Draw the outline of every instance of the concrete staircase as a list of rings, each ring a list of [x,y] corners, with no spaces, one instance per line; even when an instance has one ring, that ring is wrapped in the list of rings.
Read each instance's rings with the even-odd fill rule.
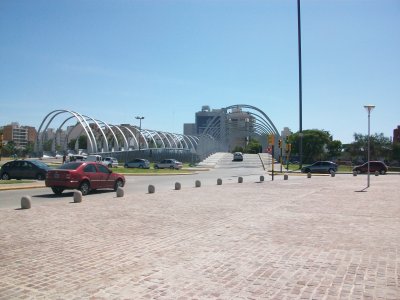
[[[224,152],[218,152],[211,155],[197,165],[199,167],[214,168],[217,163],[226,156],[229,155],[231,158],[232,154]]]

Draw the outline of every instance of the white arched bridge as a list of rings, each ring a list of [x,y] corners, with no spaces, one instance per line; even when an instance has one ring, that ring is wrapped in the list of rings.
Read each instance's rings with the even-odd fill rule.
[[[43,150],[43,143],[46,137],[45,133],[55,118],[60,115],[68,115],[60,124],[55,132],[54,143],[61,140],[61,129],[70,119],[75,119],[76,123],[72,129],[68,133],[66,139],[64,139],[64,145],[60,145],[62,149],[66,149],[69,138],[68,135],[73,132],[79,129],[78,136],[84,134],[87,138],[88,152],[93,153],[101,152],[122,151],[151,148],[165,148],[188,149],[195,150],[199,142],[199,137],[146,129],[139,129],[138,127],[127,124],[125,125],[112,125],[74,111],[61,109],[50,112],[43,120],[39,128],[37,140],[38,151]]]
[[[141,151],[142,155],[147,151],[149,155],[165,152],[185,153],[192,158],[197,155],[196,160],[201,159],[216,151],[227,151],[227,138],[234,128],[228,124],[232,123],[228,113],[226,118],[211,118],[206,129],[200,134],[188,135],[157,130],[151,130],[128,124],[113,125],[78,112],[66,109],[60,109],[52,111],[45,116],[39,127],[35,146],[38,153],[43,153],[45,143],[51,142],[52,151],[58,150],[64,152],[68,149],[68,144],[72,139],[76,139],[75,149],[79,148],[78,137],[84,135],[87,140],[87,152],[108,155],[119,156],[124,155],[124,159],[130,158],[129,152]],[[253,120],[251,128],[252,135],[261,137],[270,134],[278,135],[278,131],[267,115],[257,108],[249,105],[234,105],[223,109],[225,113],[234,108],[244,108],[253,110],[257,112],[246,111],[247,114],[251,115]],[[56,129],[50,137],[47,133],[49,128]],[[68,125],[68,130],[62,129]]]

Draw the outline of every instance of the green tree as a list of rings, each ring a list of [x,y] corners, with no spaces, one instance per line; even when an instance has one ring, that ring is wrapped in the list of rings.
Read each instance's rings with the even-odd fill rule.
[[[52,145],[53,141],[51,138],[50,140],[46,140],[43,144],[43,150],[46,151],[52,151]]]
[[[22,149],[21,153],[23,157],[25,157],[34,152],[34,143],[32,142],[28,142],[25,148],[23,149]]]
[[[389,138],[385,137],[383,133],[378,134],[374,133],[376,134],[370,135],[370,160],[387,160],[391,159],[393,146]],[[367,161],[368,153],[368,135],[364,135],[359,133],[354,133],[354,140],[345,150],[351,155],[352,159],[360,158],[365,161]]]
[[[232,152],[232,153],[239,152],[244,152],[244,151],[243,147],[239,146],[235,146],[235,147]]]
[[[87,149],[87,137],[83,135],[81,135],[78,140],[79,142],[79,148],[82,149]]]
[[[3,155],[8,156],[10,156],[16,154],[17,151],[15,143],[13,141],[9,141],[4,147],[3,145]]]
[[[315,129],[309,130],[303,130],[302,135],[303,133],[302,141],[303,139],[303,157],[302,161],[305,163],[311,163],[316,160],[325,159],[327,150],[327,147],[332,140],[332,138],[328,131],[321,130]],[[300,136],[298,132],[293,134],[289,137],[289,141],[292,145],[292,153],[299,155]]]
[[[392,157],[391,157],[393,160],[400,161],[400,143],[398,142],[393,144],[392,153]]]
[[[84,135],[80,135],[78,139],[78,144],[80,149],[87,149],[87,137]],[[77,139],[70,139],[70,140],[67,145],[68,149],[73,150],[75,150],[75,146]]]
[[[71,139],[68,143],[68,144],[67,146],[69,150],[74,150],[75,148],[76,139]]]
[[[260,149],[262,149],[262,145],[261,144],[258,140],[254,139],[250,139],[249,143],[248,144],[243,151],[245,153],[250,153],[255,154],[260,152]]]
[[[337,158],[340,156],[343,148],[342,142],[338,140],[332,140],[334,141],[330,141],[327,146],[328,154],[328,155],[330,159]]]

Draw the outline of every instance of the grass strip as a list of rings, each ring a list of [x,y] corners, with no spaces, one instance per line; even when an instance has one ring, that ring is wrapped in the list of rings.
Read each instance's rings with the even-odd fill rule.
[[[0,184],[15,184],[32,183],[36,181],[32,180],[20,180],[13,179],[9,180],[0,180]]]

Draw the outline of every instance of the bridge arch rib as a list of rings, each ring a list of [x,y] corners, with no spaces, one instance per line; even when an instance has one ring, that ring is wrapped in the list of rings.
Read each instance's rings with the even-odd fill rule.
[[[238,104],[236,105],[232,105],[225,108],[227,109],[231,109],[239,107],[242,108],[247,108],[255,110],[262,114],[262,116],[266,119],[268,124],[272,127],[272,131],[274,132],[270,132],[276,135],[279,135],[279,133],[274,124],[268,116],[260,109],[254,106],[243,104]]]
[[[94,146],[98,144],[94,141],[94,135],[89,125],[84,117],[80,114],[73,111],[67,110],[55,110],[46,115],[46,116],[43,120],[38,130],[37,137],[36,147],[39,149],[37,150],[43,152],[43,146],[44,134],[40,134],[43,126],[48,118],[51,116],[44,129],[43,132],[46,132],[48,128],[51,123],[57,116],[61,114],[66,113],[72,114],[74,118],[78,121],[84,130],[89,141],[90,147],[92,151],[96,148]]]

